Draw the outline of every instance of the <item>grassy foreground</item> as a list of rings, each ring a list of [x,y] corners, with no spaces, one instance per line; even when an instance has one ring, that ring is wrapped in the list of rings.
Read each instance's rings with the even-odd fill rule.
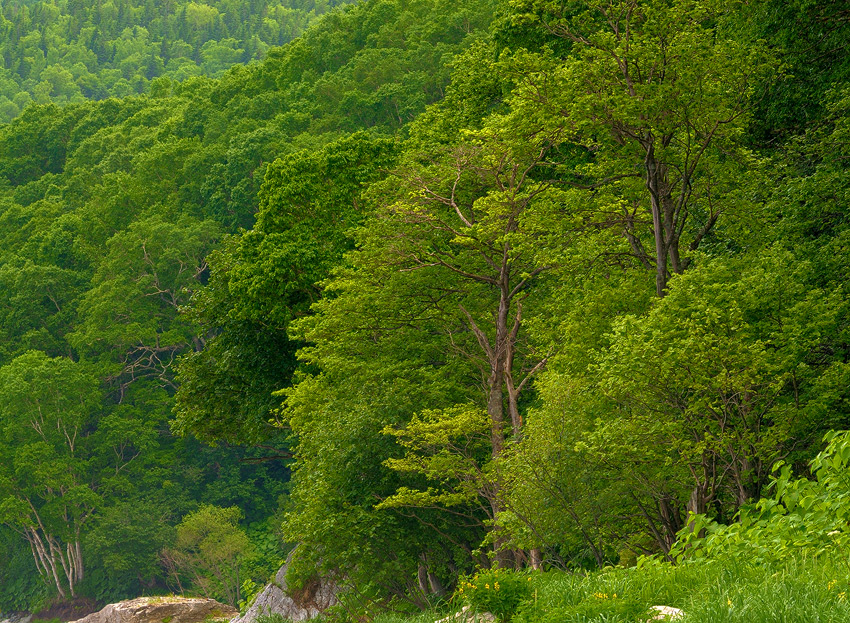
[[[681,623],[834,623],[850,621],[850,588],[847,563],[840,560],[808,559],[792,559],[783,564],[769,567],[752,565],[738,561],[706,561],[678,566],[659,564],[630,569],[614,568],[583,575],[557,571],[530,574],[531,597],[521,602],[512,618],[512,623],[628,623],[648,620],[651,605],[667,605],[682,609],[686,614]],[[449,607],[412,616],[380,615],[374,623],[430,623],[460,609],[464,602],[457,593]]]

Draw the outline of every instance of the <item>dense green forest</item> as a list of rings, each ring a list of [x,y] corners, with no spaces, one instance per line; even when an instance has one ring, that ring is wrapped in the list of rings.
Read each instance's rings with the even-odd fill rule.
[[[365,170],[393,151],[388,137],[441,96],[449,77],[448,61],[487,26],[492,8],[487,4],[460,6],[392,2],[367,4],[332,14],[289,46],[270,50],[264,62],[236,68],[217,80],[197,76],[141,96],[80,103],[33,105],[0,131],[0,245],[0,362],[2,366],[0,502],[0,610],[22,609],[55,596],[87,595],[103,601],[186,586],[193,574],[168,567],[181,519],[206,507],[240,508],[242,528],[252,540],[241,577],[262,585],[286,554],[276,515],[286,498],[290,451],[286,431],[268,424],[274,391],[288,381],[293,365],[293,347],[283,331],[262,317],[228,313],[229,295],[201,286],[221,283],[223,264],[212,259],[234,246],[240,227],[251,227],[260,202],[286,190],[282,184],[261,186],[267,170],[281,172],[281,158],[313,175],[312,183],[329,197],[352,195],[358,182],[343,182],[348,164],[363,157]],[[213,447],[171,433],[178,356],[197,350],[218,365],[202,362],[204,375],[182,386],[202,393],[225,426],[193,427],[191,414],[204,407],[184,399],[186,415],[173,427],[221,442]],[[315,272],[291,283],[294,300],[325,275],[317,254]],[[210,303],[181,315],[193,295]],[[217,356],[231,338],[238,352]],[[325,179],[340,179],[339,190],[326,189]],[[342,247],[328,250],[328,262],[342,254]],[[207,589],[225,599],[223,586]],[[182,374],[189,377],[192,364],[187,360]],[[326,148],[337,141],[348,150]],[[366,127],[374,133],[350,135]]]
[[[39,1],[3,0],[0,4],[0,52],[3,62],[0,72],[0,123],[16,117],[29,103],[81,103],[88,99],[120,97],[168,88],[171,81],[182,81],[195,76],[219,76],[233,65],[262,58],[270,47],[279,46],[301,34],[309,24],[338,3],[310,0],[288,4],[270,0],[229,0],[198,2],[181,0],[161,2],[133,0],[82,2],[78,0]]]
[[[842,2],[695,0],[364,0],[331,10],[289,43],[277,48],[328,7],[266,3],[26,4],[26,10],[3,5],[4,50],[9,121],[0,132],[0,610],[24,609],[81,596],[104,601],[156,592],[189,591],[244,604],[298,543],[289,577],[296,588],[321,574],[345,589],[343,618],[429,608],[450,596],[481,606],[475,576],[529,600],[529,588],[507,570],[630,568],[639,558],[649,583],[670,588],[676,576],[714,586],[701,574],[718,560],[746,559],[765,565],[745,577],[756,587],[769,580],[776,557],[831,556],[827,574],[846,556],[849,440],[829,432],[850,428],[850,57],[850,14]],[[535,584],[558,622],[584,602]],[[69,93],[54,88],[50,66],[70,72]],[[75,55],[93,60],[85,82]],[[589,595],[616,593],[602,581]]]

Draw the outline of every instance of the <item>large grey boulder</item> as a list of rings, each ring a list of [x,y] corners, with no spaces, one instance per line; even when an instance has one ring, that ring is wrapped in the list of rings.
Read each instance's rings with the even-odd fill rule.
[[[277,572],[274,581],[267,585],[258,595],[245,614],[232,620],[231,623],[254,623],[260,616],[272,614],[279,614],[284,618],[294,622],[304,621],[320,614],[333,605],[337,603],[335,586],[328,582],[317,580],[310,583],[298,592],[288,591],[286,581],[286,575],[292,557],[291,553],[286,562]]]
[[[239,613],[236,609],[211,599],[174,597],[144,597],[107,605],[101,610],[76,621],[73,623],[164,623],[197,623],[217,621],[227,621]]]

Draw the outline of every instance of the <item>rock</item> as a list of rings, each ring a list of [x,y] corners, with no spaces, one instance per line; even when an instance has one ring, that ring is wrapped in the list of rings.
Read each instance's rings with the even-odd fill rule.
[[[494,623],[496,620],[496,616],[489,612],[479,613],[472,612],[469,606],[464,606],[459,612],[439,620],[434,623]]]
[[[236,609],[211,599],[174,597],[144,597],[108,605],[101,610],[77,620],[73,623],[197,623],[217,621],[227,621],[239,613]]]
[[[0,614],[0,623],[30,623],[33,617],[33,615],[29,613],[9,613],[7,614]]]
[[[253,603],[243,615],[234,619],[231,623],[254,623],[260,615],[279,614],[284,618],[294,622],[302,621],[315,617],[337,603],[336,595],[337,591],[336,586],[325,581],[317,580],[309,584],[296,594],[290,595],[287,590],[286,575],[293,555],[291,552],[286,561],[276,574],[274,581],[267,585],[257,596]]]
[[[684,616],[684,612],[680,609],[668,606],[652,606],[650,610],[653,615],[647,622],[656,621],[671,621],[680,619]]]

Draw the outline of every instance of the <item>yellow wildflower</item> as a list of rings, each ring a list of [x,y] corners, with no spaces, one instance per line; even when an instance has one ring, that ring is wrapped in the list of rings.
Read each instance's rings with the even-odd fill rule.
[[[489,583],[486,583],[485,585],[485,589],[489,589],[490,587]]]
[[[838,580],[832,579],[828,584],[827,588],[830,590],[836,585],[837,581]]]
[[[498,582],[495,582],[494,584],[494,588],[495,590],[499,590],[500,587]]]

